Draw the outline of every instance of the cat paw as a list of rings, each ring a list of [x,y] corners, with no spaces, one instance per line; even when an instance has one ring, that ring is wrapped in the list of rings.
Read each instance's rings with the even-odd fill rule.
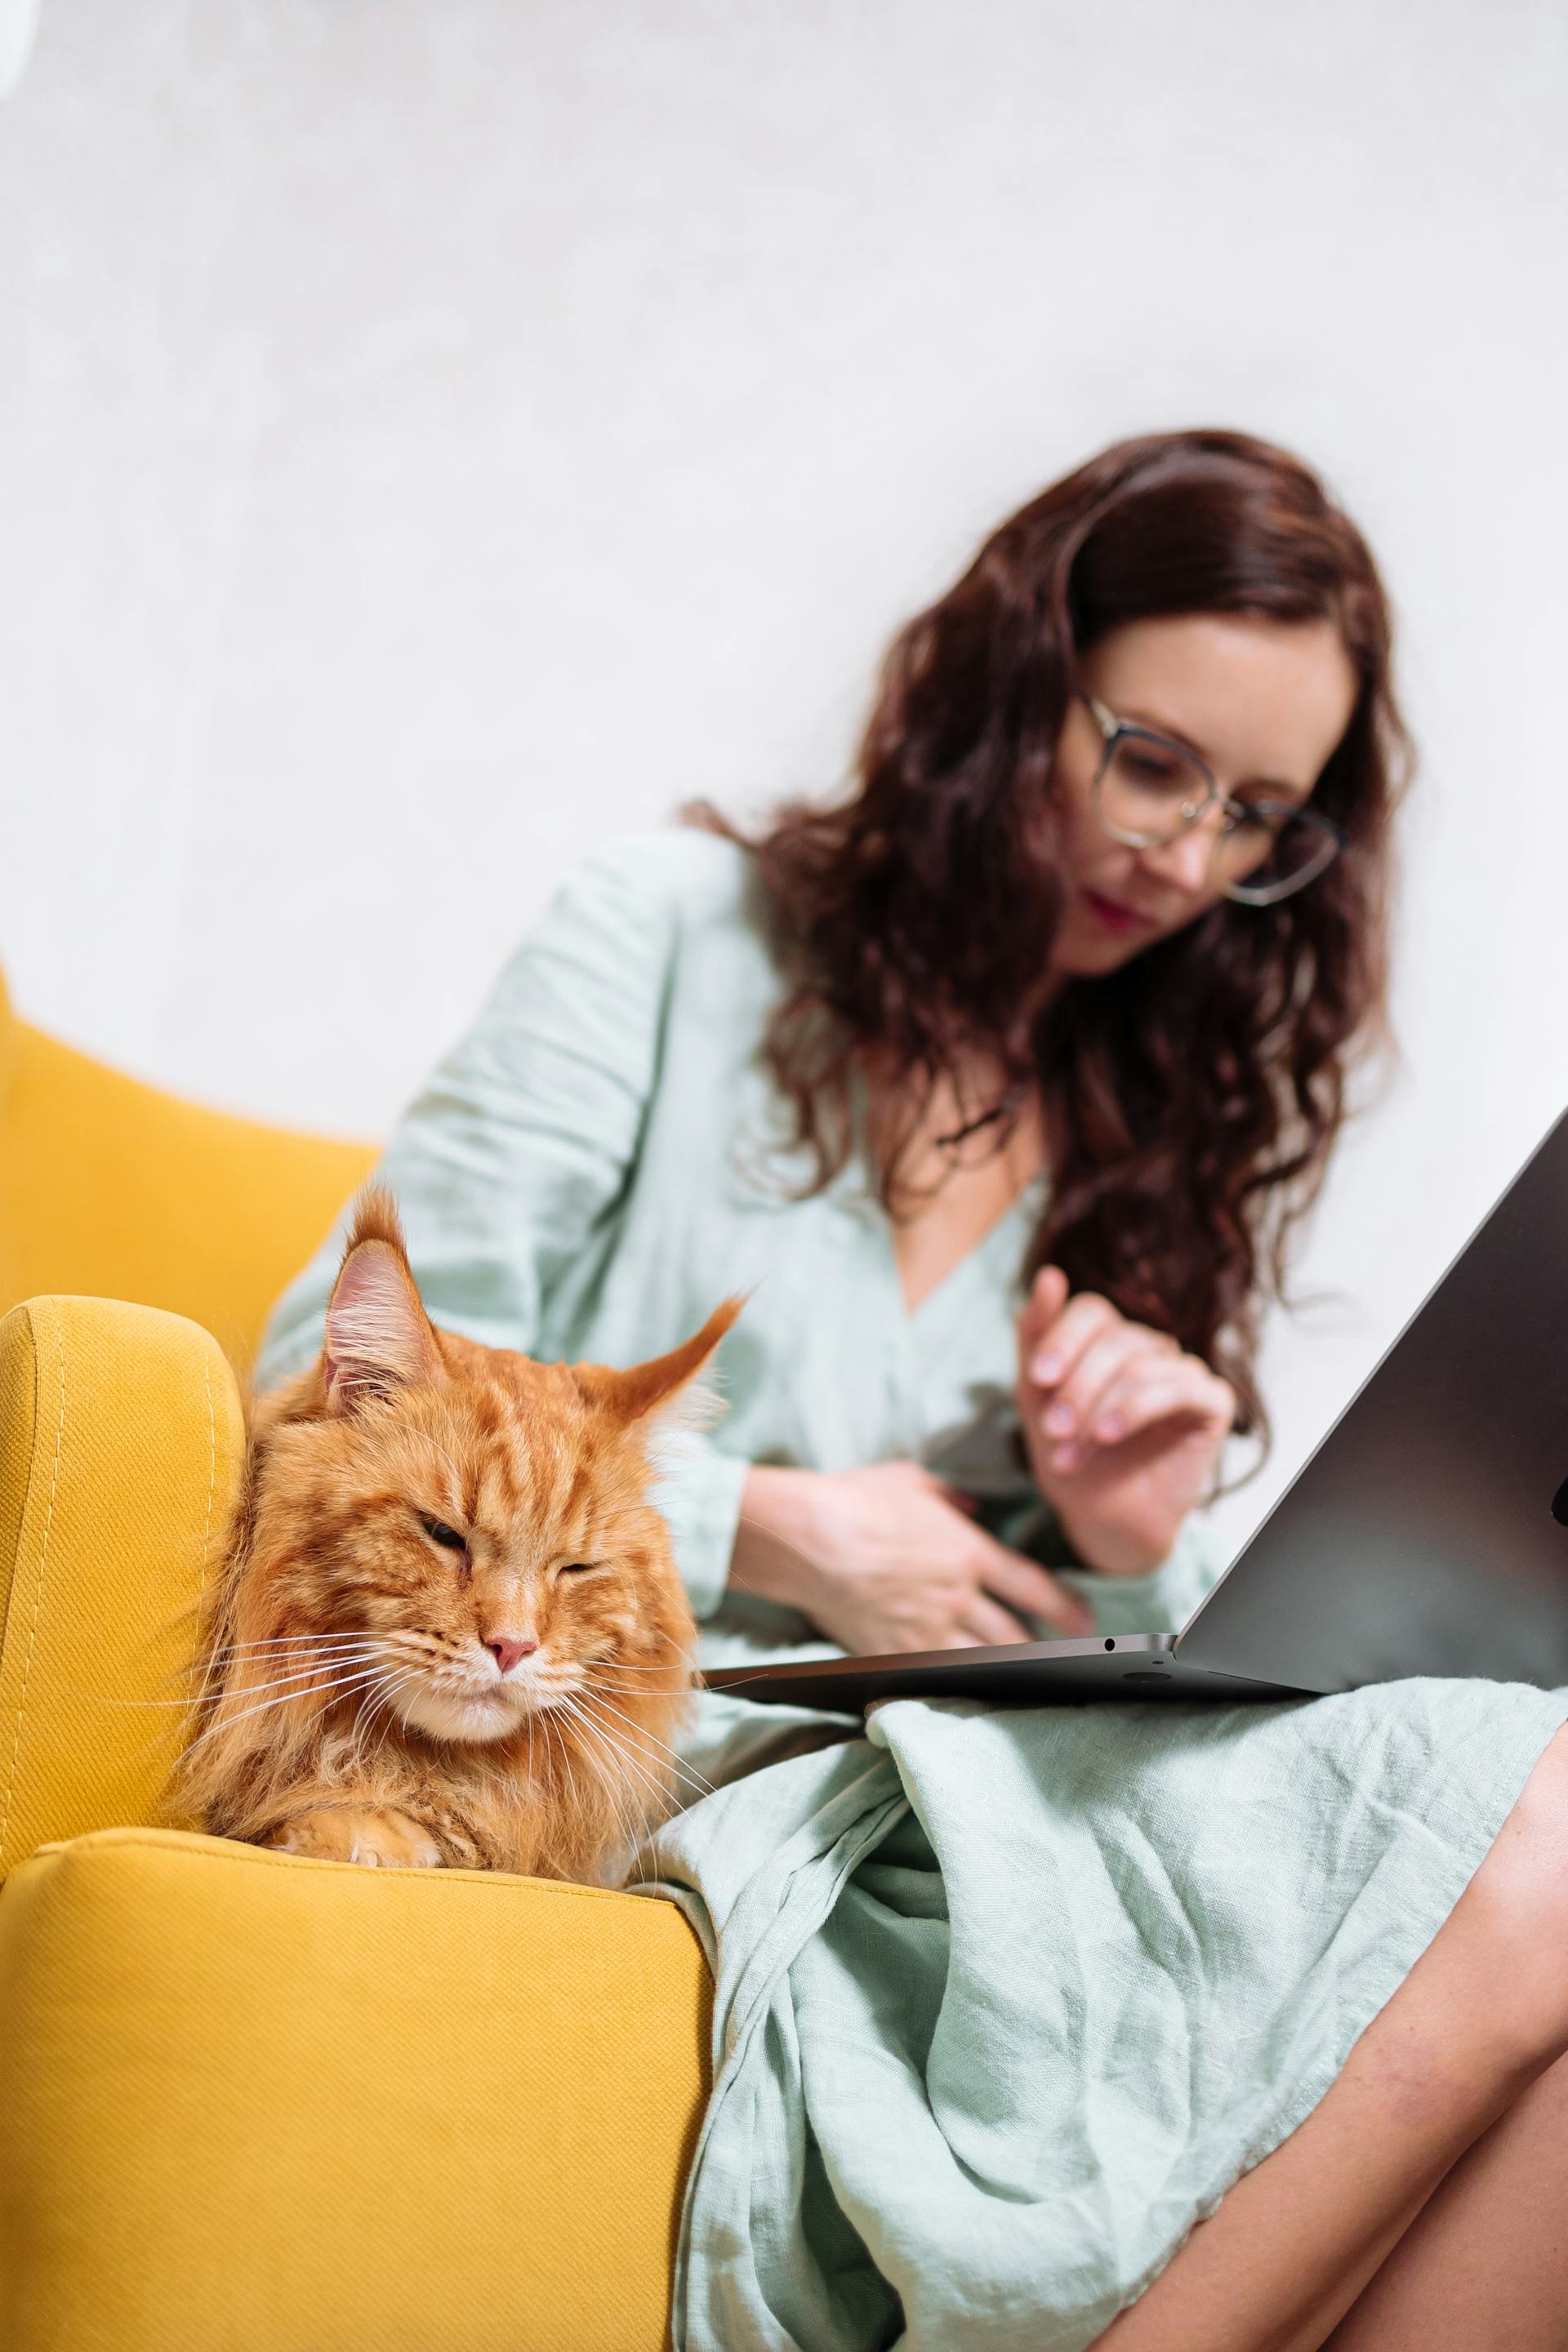
[[[433,1838],[414,1819],[394,1809],[352,1809],[324,1808],[301,1815],[284,1825],[268,1842],[276,1849],[310,1857],[350,1862],[370,1866],[440,1867],[444,1857]]]

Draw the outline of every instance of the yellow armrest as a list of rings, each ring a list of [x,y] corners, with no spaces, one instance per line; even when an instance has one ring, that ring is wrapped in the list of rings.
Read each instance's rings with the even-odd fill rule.
[[[152,1819],[187,1727],[182,1681],[195,1638],[193,1609],[221,1546],[243,1462],[243,1423],[235,1381],[216,1342],[197,1325],[159,1310],[100,1299],[47,1297],[25,1303],[0,1321],[0,1878],[43,1843]]]
[[[635,1895],[467,1871],[386,1870],[319,1862],[175,1832],[122,1829],[36,1853],[0,1892],[0,2343],[12,2352],[659,2352],[667,2341],[671,2253],[704,2094],[710,1995],[700,1945],[675,1906]]]

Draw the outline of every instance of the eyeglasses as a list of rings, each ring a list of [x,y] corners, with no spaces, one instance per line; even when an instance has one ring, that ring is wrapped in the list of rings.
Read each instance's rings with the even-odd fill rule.
[[[1292,894],[1320,876],[1345,847],[1345,835],[1330,818],[1298,803],[1267,800],[1237,801],[1222,793],[1213,773],[1194,751],[1161,733],[1117,719],[1097,698],[1082,695],[1105,740],[1090,789],[1095,814],[1105,832],[1130,846],[1166,845],[1197,824],[1215,804],[1223,812],[1212,847],[1211,873],[1220,877],[1222,895],[1241,903],[1266,906]]]

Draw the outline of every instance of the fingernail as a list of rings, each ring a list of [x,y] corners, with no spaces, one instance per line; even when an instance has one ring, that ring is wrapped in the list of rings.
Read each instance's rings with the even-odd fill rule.
[[[1068,1473],[1078,1467],[1080,1460],[1080,1450],[1076,1444],[1067,1444],[1057,1447],[1054,1454],[1054,1467]]]
[[[1093,1433],[1097,1440],[1102,1443],[1113,1443],[1123,1434],[1124,1423],[1120,1415],[1112,1414],[1106,1417],[1098,1426]]]
[[[1051,1381],[1060,1377],[1063,1368],[1062,1359],[1054,1350],[1047,1350],[1037,1356],[1031,1367],[1032,1376],[1036,1381],[1043,1383]]]
[[[1044,1428],[1049,1435],[1063,1436],[1072,1430],[1075,1417],[1072,1408],[1065,1402],[1058,1402],[1049,1408],[1044,1417]]]

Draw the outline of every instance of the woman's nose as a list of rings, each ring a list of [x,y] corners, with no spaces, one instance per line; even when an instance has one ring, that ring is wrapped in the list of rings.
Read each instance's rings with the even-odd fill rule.
[[[1222,819],[1216,810],[1170,842],[1142,850],[1139,861],[1162,882],[1190,896],[1199,896],[1210,882],[1216,827]]]

